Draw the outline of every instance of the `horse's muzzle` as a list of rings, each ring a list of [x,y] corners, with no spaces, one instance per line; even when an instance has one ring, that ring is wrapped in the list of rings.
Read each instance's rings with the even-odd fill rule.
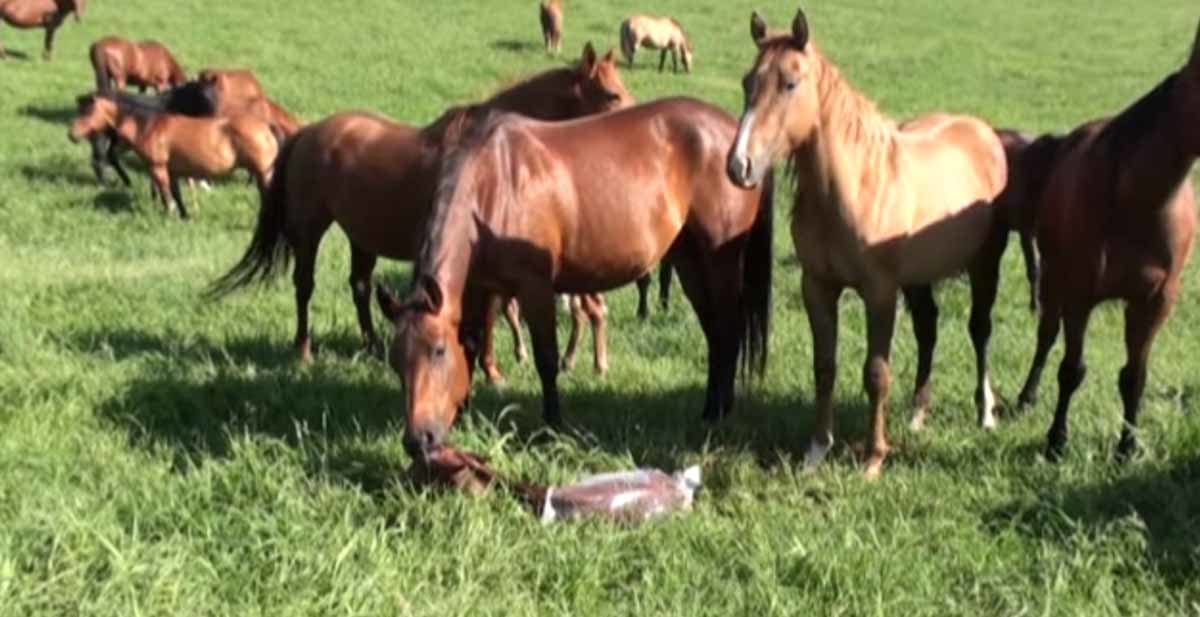
[[[419,429],[415,430],[406,430],[403,440],[403,445],[406,451],[413,460],[423,464],[427,462],[431,454],[443,445],[444,431],[432,429]]]
[[[740,156],[735,153],[730,155],[727,166],[727,171],[731,181],[738,186],[745,189],[755,188],[759,180],[755,177],[752,159],[748,156],[744,155]]]

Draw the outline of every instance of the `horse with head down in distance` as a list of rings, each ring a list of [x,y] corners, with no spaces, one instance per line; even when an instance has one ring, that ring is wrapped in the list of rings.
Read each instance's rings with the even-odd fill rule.
[[[1041,312],[1034,359],[1019,399],[1022,406],[1034,405],[1044,365],[1061,329],[1066,346],[1057,376],[1059,389],[1054,418],[1047,435],[1046,458],[1057,461],[1063,454],[1068,440],[1068,413],[1071,400],[1087,373],[1083,345],[1091,313],[1098,304],[1109,299],[1123,300],[1127,362],[1118,375],[1118,390],[1124,407],[1124,423],[1116,450],[1117,459],[1124,462],[1138,450],[1137,426],[1142,396],[1145,388],[1152,344],[1180,296],[1183,270],[1190,258],[1196,233],[1196,208],[1191,173],[1200,151],[1200,27],[1184,65],[1115,117],[1087,122],[1065,137],[1053,138],[1040,164],[1046,179],[1031,212],[1042,262],[1040,285]]]
[[[530,327],[535,363],[542,384],[544,420],[555,426],[560,420],[555,293],[595,294],[632,282],[665,258],[675,266],[707,341],[709,367],[703,417],[711,422],[732,411],[738,360],[753,373],[765,371],[771,301],[773,187],[768,176],[760,189],[742,191],[723,174],[725,156],[736,134],[736,120],[720,109],[693,99],[675,98],[562,123],[547,123],[504,113],[480,125],[445,166],[415,268],[411,296],[402,302],[380,290],[380,303],[395,325],[391,364],[406,385],[405,449],[418,460],[439,447],[469,396],[472,359],[479,344],[472,338],[487,318],[489,297],[515,295]]]
[[[562,120],[626,107],[633,103],[610,53],[600,58],[588,42],[578,65],[545,71],[504,90],[476,106],[453,108],[424,128],[404,125],[370,113],[342,112],[305,127],[285,144],[278,160],[275,178],[264,199],[254,236],[242,260],[214,285],[213,292],[224,293],[271,277],[295,255],[294,280],[297,315],[295,344],[301,359],[311,359],[313,352],[308,306],[314,289],[314,268],[321,239],[331,224],[337,223],[349,237],[351,246],[350,283],[360,329],[368,347],[379,347],[370,312],[374,270],[378,256],[407,261],[415,258],[422,242],[443,157],[478,119],[493,109],[510,111],[547,120]],[[501,379],[488,345],[480,357],[490,378]],[[519,333],[519,324],[512,320],[513,333]]]
[[[663,72],[668,52],[671,56],[674,72],[678,72],[680,59],[686,72],[690,72],[693,62],[694,49],[680,23],[675,18],[643,15],[634,15],[627,18],[621,23],[619,33],[622,52],[629,66],[633,66],[634,58],[639,47],[661,50],[659,72]]]
[[[86,0],[0,0],[0,21],[19,29],[43,28],[45,32],[44,41],[44,58],[49,61],[53,54],[54,39],[57,30],[72,13],[78,23],[86,10]],[[2,44],[0,44],[0,59],[6,58],[6,53]]]
[[[167,47],[160,42],[151,40],[136,42],[115,36],[109,36],[94,42],[89,49],[89,56],[95,75],[97,92],[110,92],[123,89],[129,84],[144,92],[148,88],[157,92],[184,84],[187,80],[185,72]]]
[[[886,413],[891,381],[890,352],[898,296],[902,291],[911,311],[918,344],[918,363],[913,426],[923,426],[931,404],[930,382],[937,315],[931,284],[965,269],[970,273],[972,291],[970,331],[977,362],[976,402],[981,426],[994,427],[994,400],[987,369],[987,346],[991,330],[990,313],[999,281],[999,263],[1008,232],[992,203],[1006,184],[1006,160],[1002,144],[989,124],[968,116],[932,114],[897,125],[850,85],[838,68],[809,40],[808,21],[799,10],[788,33],[763,39],[764,25],[753,19],[751,33],[760,52],[743,81],[745,105],[736,140],[729,151],[728,174],[739,186],[756,187],[768,167],[786,159],[792,168],[796,188],[791,229],[797,255],[803,267],[803,296],[813,336],[818,423],[806,459],[810,466],[822,461],[833,444],[832,392],[835,380],[839,297],[847,286],[857,291],[866,304],[868,350],[862,378],[872,411],[867,476],[878,477],[890,448],[886,433]]]

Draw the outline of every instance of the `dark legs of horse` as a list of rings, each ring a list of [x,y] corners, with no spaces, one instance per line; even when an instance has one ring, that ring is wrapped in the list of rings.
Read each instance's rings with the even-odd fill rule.
[[[738,354],[738,330],[742,322],[740,296],[740,255],[732,249],[702,259],[696,257],[686,237],[681,236],[670,253],[678,271],[681,284],[696,313],[705,336],[708,350],[708,374],[705,405],[702,417],[706,422],[715,422],[732,411]]]
[[[1026,271],[1026,276],[1030,289],[1030,310],[1036,312],[1039,307],[1038,293],[1040,274],[1040,257],[1033,234],[1022,232],[1020,236],[1021,247],[1024,259]]]
[[[535,365],[541,382],[543,394],[543,416],[546,423],[552,426],[559,426],[561,422],[561,409],[556,379],[559,369],[557,340],[555,294],[552,289],[548,287],[522,290],[518,297],[521,307],[530,330]]]
[[[1086,376],[1086,365],[1083,358],[1085,334],[1092,307],[1088,306],[1084,307],[1072,306],[1063,312],[1063,326],[1065,346],[1064,356],[1059,368],[1058,377],[1059,393],[1053,421],[1048,433],[1045,457],[1054,463],[1061,459],[1068,439],[1068,415],[1071,398]]]
[[[57,29],[61,26],[67,15],[63,12],[50,17],[45,29],[44,46],[44,58],[47,62],[52,58],[54,39]]]
[[[912,404],[914,409],[910,424],[911,430],[918,431],[924,428],[930,412],[932,398],[930,381],[934,351],[936,346],[937,334],[938,308],[935,302],[931,285],[921,285],[903,288],[903,295],[910,314],[918,351],[918,364]]]
[[[349,281],[358,321],[365,348],[369,353],[378,354],[382,349],[382,344],[374,329],[371,314],[371,300],[374,294],[373,271],[377,262],[377,256],[367,252],[351,242],[351,269]]]
[[[170,178],[170,188],[171,196],[179,210],[181,219],[185,220],[189,218],[186,205],[183,200],[179,186],[179,177],[172,175]]]
[[[660,285],[659,292],[659,297],[661,309],[665,312],[669,307],[669,298],[674,268],[669,261],[664,260],[660,265],[660,274],[659,281]]]
[[[663,48],[660,53],[660,58],[659,73],[663,72],[668,51],[667,48]]]
[[[637,313],[639,319],[644,321],[649,318],[649,291],[652,281],[652,277],[649,272],[636,281],[639,297]]]
[[[315,346],[312,341],[309,323],[309,304],[315,288],[315,265],[322,237],[332,222],[330,219],[323,217],[319,219],[289,222],[286,232],[287,241],[293,250],[295,261],[293,269],[293,279],[296,307],[296,327],[294,343],[301,363],[312,362]]]
[[[838,302],[843,291],[840,287],[804,273],[802,280],[802,292],[813,340],[813,367],[816,392],[816,424],[805,459],[805,465],[812,468],[824,460],[834,441],[834,420],[832,406],[832,393],[836,377],[837,364]]]
[[[1001,260],[1007,246],[1008,230],[1001,226],[996,226],[969,269],[972,297],[971,309],[968,326],[976,358],[977,377],[974,397],[977,410],[977,421],[980,427],[986,430],[994,430],[996,423],[994,412],[995,396],[990,382],[988,348],[992,331],[991,313],[996,299],[1000,275]]]
[[[109,142],[107,148],[106,157],[108,164],[112,166],[125,186],[127,187],[131,186],[131,181],[126,172],[123,168],[120,162],[120,146],[116,139],[112,138]],[[103,182],[102,177],[99,181]]]
[[[1175,299],[1176,292],[1172,289],[1150,299],[1128,303],[1125,313],[1125,337],[1127,357],[1126,365],[1120,371],[1118,384],[1124,408],[1124,424],[1116,454],[1117,462],[1124,462],[1136,453],[1138,447],[1136,433],[1140,405],[1147,378],[1148,361],[1153,341],[1158,331],[1168,316]]]
[[[1031,366],[1018,400],[1019,407],[1023,409],[1033,406],[1037,402],[1040,383],[1048,355],[1058,336],[1062,316],[1059,292],[1046,282],[1051,278],[1044,272],[1039,281],[1039,298],[1040,308],[1036,350]]]

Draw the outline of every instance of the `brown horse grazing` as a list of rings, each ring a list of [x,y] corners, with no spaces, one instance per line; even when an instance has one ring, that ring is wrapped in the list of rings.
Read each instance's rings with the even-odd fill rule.
[[[52,58],[54,38],[57,30],[69,15],[74,14],[77,22],[81,21],[82,16],[86,10],[86,0],[0,0],[0,20],[13,27],[21,29],[45,28],[44,45],[44,57],[47,61]],[[0,60],[7,55],[2,44],[0,44]]]
[[[558,54],[561,50],[561,45],[563,22],[563,12],[560,0],[543,0],[539,6],[539,18],[543,35],[545,48],[548,53]]]
[[[737,360],[752,371],[765,371],[770,307],[772,252],[772,187],[769,179],[761,191],[740,191],[721,172],[737,121],[717,108],[692,99],[665,99],[632,108],[563,123],[546,123],[503,114],[483,124],[443,169],[440,187],[415,270],[413,296],[403,305],[380,290],[380,304],[395,324],[392,364],[407,387],[406,449],[417,458],[441,443],[469,394],[473,336],[485,318],[488,297],[493,294],[517,296],[531,331],[535,362],[542,386],[544,419],[553,425],[560,422],[555,293],[598,293],[634,281],[666,256],[678,269],[683,286],[696,311],[708,344],[709,369],[704,418],[714,421],[732,409]]]
[[[878,476],[889,450],[886,432],[886,414],[890,383],[889,357],[898,295],[902,290],[912,313],[919,346],[914,426],[922,426],[930,403],[930,377],[937,315],[930,284],[966,268],[970,274],[973,295],[970,330],[977,361],[976,402],[982,427],[994,427],[993,398],[987,371],[987,345],[991,329],[990,312],[999,278],[999,254],[1005,246],[1008,232],[999,222],[991,203],[1006,184],[1005,150],[991,127],[976,118],[939,114],[922,117],[897,126],[848,83],[836,67],[808,39],[808,25],[802,10],[798,12],[790,34],[760,41],[756,63],[744,80],[746,107],[728,161],[728,175],[740,186],[755,187],[771,164],[790,157],[796,189],[791,230],[797,255],[803,267],[803,294],[813,336],[818,419],[806,462],[811,465],[822,461],[833,443],[832,389],[835,382],[838,300],[846,286],[855,289],[867,305],[868,355],[863,375],[872,410],[870,454],[865,468],[869,478]]]
[[[663,72],[667,55],[670,52],[674,72],[678,72],[678,62],[681,57],[685,72],[689,72],[693,63],[693,47],[679,22],[673,18],[642,15],[634,15],[625,19],[620,26],[620,37],[622,53],[632,69],[635,54],[639,47],[661,50],[659,72]]]
[[[149,168],[159,196],[168,211],[172,210],[172,198],[183,219],[189,217],[177,184],[180,178],[214,178],[223,176],[240,167],[248,170],[262,192],[270,181],[272,165],[278,151],[278,145],[268,124],[249,116],[233,118],[202,118],[162,113],[139,105],[136,99],[119,94],[97,94],[80,99],[80,114],[69,131],[69,137],[75,141],[112,130],[134,150]]]
[[[97,92],[109,92],[124,89],[127,84],[137,87],[142,91],[151,88],[157,92],[184,84],[187,80],[185,72],[168,49],[157,41],[134,42],[117,36],[101,38],[90,46],[89,55],[95,74]]]
[[[1034,361],[1019,400],[1024,405],[1033,405],[1046,359],[1062,325],[1066,348],[1058,374],[1059,391],[1054,420],[1049,430],[1046,457],[1052,461],[1061,458],[1068,438],[1067,416],[1071,397],[1084,379],[1083,343],[1090,315],[1095,306],[1106,299],[1124,299],[1127,363],[1119,373],[1118,384],[1124,408],[1124,425],[1116,452],[1117,460],[1125,460],[1137,450],[1136,425],[1152,343],[1179,296],[1182,271],[1191,255],[1196,225],[1195,201],[1189,175],[1200,150],[1200,29],[1187,64],[1115,118],[1086,123],[1064,139],[1048,171],[1049,179],[1036,208],[1037,241],[1044,262],[1040,288],[1042,306]]]
[[[268,98],[257,77],[249,69],[204,69],[198,73],[197,81],[211,88],[218,115],[230,117],[248,113],[267,123],[281,136],[285,138],[295,134],[302,126],[300,122],[276,102]]]
[[[314,287],[314,267],[320,241],[331,224],[337,222],[351,242],[351,287],[361,331],[369,348],[378,344],[370,313],[373,271],[378,256],[401,260],[414,260],[420,247],[432,204],[443,153],[457,143],[463,130],[488,109],[508,110],[547,120],[561,120],[628,106],[633,101],[621,79],[611,53],[599,60],[589,42],[577,67],[549,70],[503,91],[474,108],[454,108],[426,128],[410,127],[367,113],[340,113],[305,127],[283,146],[276,175],[264,200],[254,238],[240,262],[214,285],[214,291],[222,294],[272,276],[295,252],[296,262],[293,273],[297,310],[296,346],[303,360],[312,358],[308,306]],[[494,359],[486,352],[481,356],[490,379],[500,379]],[[513,330],[519,333],[519,324],[512,322]]]

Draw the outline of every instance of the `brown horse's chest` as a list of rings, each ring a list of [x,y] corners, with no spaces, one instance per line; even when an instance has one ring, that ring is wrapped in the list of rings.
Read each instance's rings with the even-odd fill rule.
[[[806,271],[825,280],[834,281],[853,286],[862,278],[865,266],[863,244],[846,225],[839,221],[836,215],[818,204],[810,203],[797,203],[793,213],[791,231],[797,257]]]

